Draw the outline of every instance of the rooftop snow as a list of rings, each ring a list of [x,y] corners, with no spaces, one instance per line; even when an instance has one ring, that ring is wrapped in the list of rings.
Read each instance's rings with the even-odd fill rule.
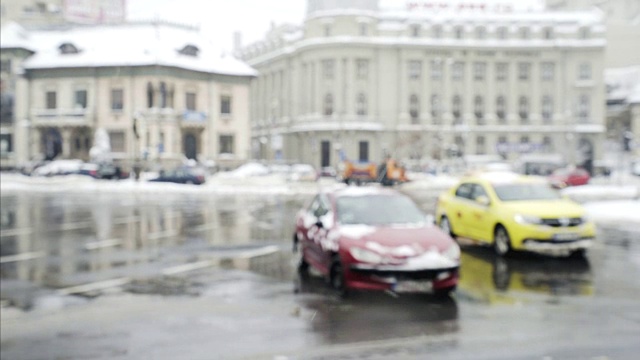
[[[67,29],[51,30],[34,30],[21,37],[20,32],[13,23],[2,29],[2,48],[13,47],[21,47],[30,49],[37,52],[23,64],[26,69],[122,66],[163,65],[210,73],[244,76],[256,76],[257,72],[245,63],[230,56],[222,56],[217,47],[199,31],[170,24],[133,23],[120,25],[78,26]],[[77,54],[61,54],[58,48],[62,43],[71,43],[81,51]],[[198,48],[198,56],[191,56],[178,53],[187,45],[192,45]],[[5,29],[10,30],[5,38]]]

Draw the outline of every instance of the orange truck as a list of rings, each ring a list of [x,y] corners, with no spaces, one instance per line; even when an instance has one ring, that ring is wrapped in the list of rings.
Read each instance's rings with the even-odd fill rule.
[[[388,160],[379,165],[374,162],[359,162],[345,161],[342,176],[342,180],[348,184],[354,183],[358,184],[374,182],[378,182],[386,186],[390,186],[408,181],[404,167],[400,165],[393,159],[386,159]]]

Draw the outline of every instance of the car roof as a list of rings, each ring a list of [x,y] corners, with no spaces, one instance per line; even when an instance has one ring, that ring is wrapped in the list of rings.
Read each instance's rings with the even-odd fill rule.
[[[360,197],[376,195],[399,195],[406,196],[399,191],[389,188],[385,188],[373,185],[367,185],[363,186],[349,186],[335,190],[329,192],[336,197]]]
[[[493,185],[498,184],[528,183],[545,183],[549,182],[545,178],[538,176],[525,175],[513,172],[501,171],[495,171],[491,172],[481,172],[462,177],[461,182],[472,181],[476,181],[488,183]]]

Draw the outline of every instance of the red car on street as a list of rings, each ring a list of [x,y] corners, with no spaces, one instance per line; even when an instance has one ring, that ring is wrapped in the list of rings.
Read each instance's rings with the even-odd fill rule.
[[[409,197],[393,189],[370,186],[361,187],[350,186],[340,189],[320,192],[297,214],[293,242],[294,253],[300,250],[298,269],[302,277],[308,275],[310,266],[325,277],[334,289],[344,296],[348,290],[385,290],[394,292],[431,293],[438,295],[447,295],[457,287],[460,262],[460,248],[454,240],[434,225],[432,220],[427,217]]]
[[[578,167],[568,167],[564,168],[560,168],[553,171],[548,177],[549,181],[553,187],[561,189],[570,186],[575,186],[584,185],[588,184],[590,180],[590,176],[589,172],[582,168]]]

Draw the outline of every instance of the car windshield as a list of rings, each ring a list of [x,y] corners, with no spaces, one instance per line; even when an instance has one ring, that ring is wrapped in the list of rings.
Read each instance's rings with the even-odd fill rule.
[[[549,186],[545,184],[501,184],[499,185],[494,185],[495,192],[499,199],[503,201],[539,200],[552,200],[561,198],[560,194]]]
[[[420,223],[425,221],[425,216],[412,200],[403,196],[377,195],[364,196],[342,197],[337,200],[337,211],[338,221],[342,224],[386,225],[399,224],[411,224]]]

